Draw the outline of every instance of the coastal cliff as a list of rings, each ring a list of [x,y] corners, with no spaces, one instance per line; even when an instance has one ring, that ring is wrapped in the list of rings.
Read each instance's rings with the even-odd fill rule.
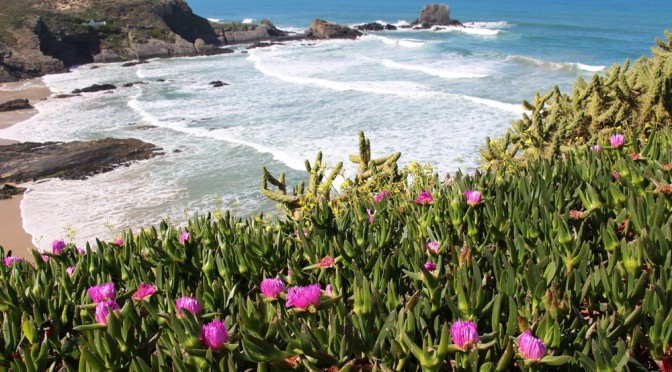
[[[66,71],[68,66],[97,62],[109,62],[160,57],[186,56],[223,53],[227,51],[218,47],[224,44],[209,21],[194,14],[184,0],[45,0],[41,1],[28,0],[19,2],[4,1],[3,10],[0,14],[0,83]]]

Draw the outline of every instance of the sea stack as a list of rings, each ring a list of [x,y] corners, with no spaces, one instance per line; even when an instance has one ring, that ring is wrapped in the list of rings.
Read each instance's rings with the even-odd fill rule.
[[[305,33],[305,37],[317,39],[355,39],[363,34],[362,33],[349,27],[329,22],[319,19],[314,19],[308,30]]]
[[[429,4],[424,6],[417,21],[413,23],[413,27],[427,29],[436,26],[462,26],[461,22],[450,19],[450,10],[448,4]]]

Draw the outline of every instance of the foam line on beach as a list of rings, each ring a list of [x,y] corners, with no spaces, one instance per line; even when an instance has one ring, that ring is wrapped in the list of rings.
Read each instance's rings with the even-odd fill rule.
[[[490,75],[476,72],[461,71],[457,69],[453,70],[444,69],[427,66],[407,64],[400,63],[387,59],[385,59],[380,62],[386,67],[396,69],[413,71],[425,73],[425,74],[439,77],[445,79],[461,79],[484,78]]]
[[[190,127],[183,122],[165,121],[158,118],[152,115],[142,108],[142,103],[138,100],[140,93],[128,101],[128,106],[138,113],[147,122],[155,126],[169,129],[197,137],[206,138],[227,142],[232,144],[245,146],[253,149],[260,153],[265,153],[269,154],[276,160],[295,170],[303,170],[305,167],[302,161],[291,156],[285,152],[268,146],[230,135],[226,129],[222,129],[210,130],[206,128],[200,128]]]
[[[426,45],[426,43],[415,39],[400,39],[377,35],[373,35],[369,34],[370,35],[364,35],[359,39],[364,40],[372,39],[380,41],[385,44],[397,47],[413,48],[417,48],[422,47]]]
[[[506,61],[510,61],[530,65],[551,69],[560,70],[560,69],[574,71],[580,70],[590,72],[596,72],[603,71],[607,66],[582,64],[578,62],[557,62],[547,61],[526,56],[518,55],[511,55],[506,57]]]
[[[512,104],[484,98],[465,95],[460,94],[455,96],[475,103],[494,108],[505,111],[511,112],[517,114],[521,114],[525,112],[521,104]]]

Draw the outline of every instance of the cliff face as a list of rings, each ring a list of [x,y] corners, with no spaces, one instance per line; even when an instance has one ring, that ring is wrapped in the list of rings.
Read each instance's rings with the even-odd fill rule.
[[[68,66],[94,62],[108,62],[157,57],[183,56],[218,53],[222,44],[211,24],[205,19],[194,14],[184,0],[22,0],[16,4],[12,1],[3,1],[3,10],[0,14],[0,82],[10,81],[66,71]]]

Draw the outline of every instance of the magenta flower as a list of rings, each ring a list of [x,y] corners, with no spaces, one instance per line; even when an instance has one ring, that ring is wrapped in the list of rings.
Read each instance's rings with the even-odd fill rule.
[[[527,330],[518,337],[519,345],[519,351],[523,358],[529,360],[539,360],[545,356],[547,352],[546,346],[541,340],[534,337],[530,331],[531,330]]]
[[[374,202],[379,202],[386,198],[390,196],[390,192],[386,190],[381,190],[374,198]]]
[[[4,262],[7,267],[11,267],[11,265],[15,262],[23,261],[21,257],[11,256],[9,256],[4,258]]]
[[[600,152],[601,150],[600,145],[598,144],[595,145],[590,147],[591,151],[596,152]]]
[[[76,248],[78,253],[82,255],[85,254],[86,254],[86,250],[82,248]]]
[[[322,268],[326,268],[333,267],[335,262],[334,258],[330,257],[332,256],[327,256],[323,258],[322,258],[318,264],[319,267]]]
[[[180,243],[184,244],[185,242],[189,240],[190,235],[188,231],[184,231],[180,234],[179,239]]]
[[[50,257],[46,255],[42,255],[41,257],[44,262],[45,262],[49,261]]]
[[[582,217],[582,212],[577,210],[570,210],[569,214],[570,218],[575,219],[581,219]]]
[[[228,343],[229,337],[228,332],[223,322],[219,320],[215,320],[211,322],[202,326],[201,331],[201,338],[205,347],[209,349],[218,350],[222,348],[227,341]]]
[[[463,194],[467,201],[468,206],[469,205],[474,206],[478,204],[482,201],[482,197],[480,191],[474,190],[465,190]]]
[[[466,348],[469,348],[480,341],[480,339],[477,330],[477,326],[474,322],[470,321],[460,321],[458,320],[452,324],[450,330],[453,343],[463,350]]]
[[[616,148],[621,147],[624,145],[624,138],[622,134],[615,134],[610,137],[610,142],[611,146]]]
[[[435,263],[430,261],[429,261],[425,263],[424,266],[430,273],[436,270],[437,267]]]
[[[334,295],[333,291],[334,289],[333,285],[329,284],[328,284],[325,289],[325,294],[330,297],[333,297]]]
[[[74,267],[71,266],[66,269],[66,273],[70,276],[72,276],[73,275],[75,271],[75,267]]]
[[[440,247],[439,243],[435,241],[431,241],[431,242],[426,243],[426,248],[431,250],[438,254]]]
[[[57,254],[61,254],[63,249],[66,247],[66,243],[62,240],[54,240],[52,243],[52,253]]]
[[[419,204],[424,205],[429,204],[433,202],[433,197],[431,193],[427,190],[425,190],[418,196],[416,201],[418,205]]]
[[[613,171],[612,173],[612,177],[617,180],[620,178],[620,174],[616,171]]]
[[[371,209],[366,208],[368,209],[366,209],[368,216],[368,222],[371,223],[372,223],[374,219],[374,214],[376,213],[372,213]]]
[[[307,286],[303,287],[303,286],[292,287],[288,289],[286,308],[292,306],[299,309],[305,310],[311,305],[317,307],[319,304],[319,302],[321,291],[320,285],[316,284]]]
[[[95,318],[98,323],[103,324],[108,324],[108,318],[111,310],[116,312],[120,309],[115,300],[109,300],[98,303],[95,310]]]
[[[182,309],[186,310],[195,315],[199,315],[202,311],[202,307],[196,298],[190,297],[182,297],[176,300],[176,309],[179,316],[184,316]]]
[[[261,282],[260,287],[261,291],[264,296],[269,299],[273,299],[278,297],[279,293],[284,292],[285,288],[284,284],[281,279],[265,279]]]
[[[146,284],[141,282],[140,285],[132,297],[134,300],[138,300],[138,301],[150,296],[156,293],[157,289],[156,286],[150,285],[151,284]]]
[[[102,284],[89,288],[87,292],[93,302],[97,304],[101,303],[105,301],[114,300],[116,295],[115,292],[115,288],[114,283],[110,282]]]
[[[123,246],[123,239],[121,238],[117,238],[114,243],[119,246]]]

